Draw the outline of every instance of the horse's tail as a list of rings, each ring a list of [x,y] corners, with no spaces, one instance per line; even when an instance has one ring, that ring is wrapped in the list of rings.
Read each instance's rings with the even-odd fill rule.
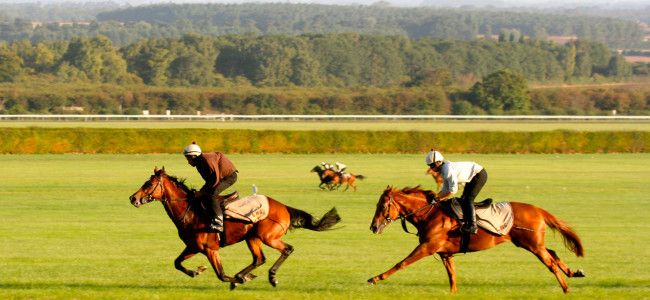
[[[562,234],[565,247],[575,253],[579,257],[584,257],[584,250],[579,237],[567,223],[559,219],[543,209],[539,209],[539,210],[543,217],[545,222],[551,229],[559,232]]]
[[[308,213],[301,210],[297,209],[287,206],[287,209],[290,215],[291,223],[289,229],[299,228],[303,228],[316,231],[324,231],[328,229],[339,222],[341,219],[336,209],[337,208],[333,208],[325,214],[321,219],[317,219]]]
[[[365,180],[365,176],[361,175],[355,175],[357,179],[363,180],[364,178]]]

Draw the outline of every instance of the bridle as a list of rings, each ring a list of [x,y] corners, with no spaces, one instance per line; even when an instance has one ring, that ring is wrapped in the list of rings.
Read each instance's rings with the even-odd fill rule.
[[[389,202],[388,207],[385,211],[385,213],[383,216],[386,221],[386,225],[387,225],[398,219],[401,219],[402,227],[405,232],[410,233],[406,226],[406,218],[415,214],[427,208],[428,206],[429,210],[425,214],[425,216],[429,214],[438,203],[434,199],[433,202],[426,205],[410,213],[406,214],[399,214],[397,218],[393,220],[390,216],[390,211],[394,202],[397,207],[397,203],[394,199],[392,195],[389,195]]]
[[[146,200],[145,204],[153,201],[160,201],[162,202],[167,201],[163,199],[164,195],[164,185],[162,185],[162,176],[159,178],[154,176],[158,181],[157,185],[154,188],[147,196],[142,199]],[[158,188],[160,185],[161,187],[161,198],[159,199],[154,198],[154,194]]]
[[[187,198],[175,199],[164,199],[164,184],[162,184],[163,180],[163,176],[158,177],[154,176],[153,177],[157,179],[158,182],[152,191],[146,197],[142,198],[145,199],[147,204],[148,203],[154,201],[160,201],[164,203],[166,202],[173,201],[184,201],[188,200]],[[191,203],[188,203],[187,209],[185,211],[181,216],[174,220],[178,222],[184,219],[191,207]],[[154,198],[153,194],[154,195],[159,186],[160,186],[161,190],[161,198],[159,199]]]

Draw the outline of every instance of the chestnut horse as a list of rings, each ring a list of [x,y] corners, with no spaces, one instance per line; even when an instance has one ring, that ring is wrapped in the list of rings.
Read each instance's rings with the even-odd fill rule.
[[[446,201],[429,204],[429,199],[434,199],[435,193],[427,190],[422,190],[418,187],[399,190],[389,186],[380,197],[376,209],[370,228],[373,233],[381,234],[386,226],[396,219],[406,220],[413,224],[418,230],[419,244],[408,256],[386,272],[367,280],[373,285],[422,258],[438,253],[447,271],[452,293],[456,293],[456,273],[452,254],[459,253],[461,246],[460,223],[455,218]],[[570,277],[585,277],[583,270],[572,271],[563,263],[553,250],[547,249],[544,244],[544,239],[546,226],[561,233],[565,246],[579,257],[584,256],[584,249],[577,234],[565,223],[541,208],[525,203],[511,202],[514,221],[512,229],[505,235],[499,237],[480,228],[477,234],[471,235],[468,251],[471,252],[489,249],[503,242],[510,241],[516,245],[533,253],[556,277],[565,293],[569,293],[569,288],[561,272]]]
[[[334,207],[319,220],[305,212],[285,205],[269,197],[269,212],[268,217],[255,223],[226,219],[225,224],[226,241],[225,245],[231,245],[245,240],[250,251],[253,256],[253,262],[233,277],[229,277],[224,272],[219,254],[219,234],[209,229],[209,218],[200,208],[199,200],[192,199],[194,191],[190,190],[183,181],[171,176],[166,175],[164,169],[154,168],[154,174],[129,198],[132,205],[139,207],[154,200],[161,201],[168,215],[176,226],[181,240],[185,243],[186,247],[174,262],[175,268],[192,277],[200,274],[208,267],[202,266],[193,271],[183,267],[182,262],[201,252],[207,257],[220,280],[231,283],[231,289],[256,277],[251,271],[263,264],[266,260],[262,251],[262,243],[277,250],[282,254],[269,270],[269,281],[275,287],[277,283],[275,275],[279,267],[294,250],[292,246],[284,242],[281,238],[289,229],[298,228],[304,228],[316,231],[324,231],[339,222],[340,218]]]
[[[430,168],[429,167],[425,173],[425,175],[432,175],[433,179],[436,181],[438,189],[438,192],[441,188],[443,183],[443,180],[440,174],[432,169]]]
[[[362,180],[366,178],[362,175],[355,175],[351,173],[343,173],[343,177],[339,173],[332,170],[324,170],[323,175],[321,176],[330,177],[333,179],[329,182],[334,187],[331,189],[338,189],[343,183],[347,183],[346,188],[342,191],[346,191],[351,185],[356,192],[356,186],[354,183],[357,178]]]

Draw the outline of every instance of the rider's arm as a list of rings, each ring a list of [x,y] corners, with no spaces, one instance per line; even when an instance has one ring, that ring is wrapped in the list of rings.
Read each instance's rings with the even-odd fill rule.
[[[443,180],[442,190],[435,197],[440,200],[444,200],[454,195],[458,190],[458,180],[452,167],[450,162],[446,162],[441,166],[439,174]]]

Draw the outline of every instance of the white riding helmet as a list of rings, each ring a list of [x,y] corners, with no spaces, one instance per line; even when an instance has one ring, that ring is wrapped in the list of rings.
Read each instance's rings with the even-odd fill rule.
[[[196,142],[193,142],[192,144],[188,146],[184,149],[183,154],[186,156],[200,156],[202,152],[201,151],[200,147],[197,145],[196,146]]]
[[[443,161],[444,159],[441,153],[432,149],[432,151],[427,154],[426,159],[426,164],[429,165],[435,162],[439,161]]]

